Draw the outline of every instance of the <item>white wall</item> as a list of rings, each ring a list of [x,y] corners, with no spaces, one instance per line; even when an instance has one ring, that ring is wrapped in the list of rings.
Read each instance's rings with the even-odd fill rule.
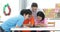
[[[44,8],[55,8],[55,4],[58,3],[60,3],[60,0],[27,0],[27,8],[28,8],[32,5],[30,4],[34,2],[38,3],[39,8],[43,9]]]
[[[0,14],[1,18],[0,21],[4,21],[11,17],[15,16],[19,14],[19,9],[22,9],[20,8],[19,7],[19,0],[0,0]],[[5,4],[6,5],[8,3],[11,9],[11,15],[9,16],[5,16],[3,12],[3,8]],[[7,8],[6,11],[7,12],[9,12]]]

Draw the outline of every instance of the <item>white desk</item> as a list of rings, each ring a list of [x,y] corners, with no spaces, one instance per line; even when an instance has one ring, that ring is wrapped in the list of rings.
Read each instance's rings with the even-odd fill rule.
[[[38,28],[12,28],[10,29],[14,32],[15,30],[19,31],[17,30],[51,30],[49,31],[54,30],[60,30],[60,27],[42,27]]]
[[[50,22],[55,22],[55,27],[46,27],[34,28],[12,28],[10,29],[14,32],[16,30],[60,30],[60,26],[59,23],[60,25],[60,20],[46,20]]]

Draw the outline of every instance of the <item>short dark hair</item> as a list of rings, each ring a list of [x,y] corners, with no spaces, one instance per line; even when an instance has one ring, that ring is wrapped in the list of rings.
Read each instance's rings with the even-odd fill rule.
[[[42,20],[40,21],[44,20],[45,16],[43,12],[42,11],[38,11],[37,13],[37,17],[38,16],[42,17]]]
[[[32,13],[30,9],[22,9],[20,13],[22,15],[26,14],[27,16],[27,14],[31,15]]]
[[[32,3],[31,7],[38,7],[37,3]]]

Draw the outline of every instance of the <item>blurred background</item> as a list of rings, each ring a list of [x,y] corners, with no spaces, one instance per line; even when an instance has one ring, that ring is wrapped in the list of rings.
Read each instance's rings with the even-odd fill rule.
[[[49,25],[51,26],[57,27],[57,26],[60,27],[59,25],[60,23],[59,22],[60,22],[60,0],[0,0],[0,21],[1,23],[0,24],[8,19],[11,17],[13,17],[19,15],[21,9],[30,9],[31,8],[31,5],[33,2],[36,2],[38,4],[38,8],[41,9],[44,11],[46,17],[48,20],[59,20],[58,22],[57,21],[48,21],[48,22],[53,22],[53,24],[52,25],[48,24]],[[9,15],[5,15],[4,11],[7,13],[9,13],[10,12],[10,14]],[[10,7],[11,10],[8,9],[8,5]],[[55,31],[55,32],[60,32],[60,31]],[[6,6],[5,8],[4,6]],[[9,4],[7,5],[7,4]],[[4,10],[5,9],[5,10]],[[11,12],[10,11],[11,11]]]

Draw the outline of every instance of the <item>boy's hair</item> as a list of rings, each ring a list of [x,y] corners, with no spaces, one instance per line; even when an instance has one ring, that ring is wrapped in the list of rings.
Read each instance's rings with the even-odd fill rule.
[[[41,22],[43,19],[44,21],[45,16],[43,12],[42,11],[38,11],[40,12],[37,12],[37,16],[43,17],[42,18]]]
[[[38,7],[37,3],[32,3],[31,7]]]
[[[26,14],[27,16],[27,14],[31,15],[32,13],[30,9],[22,9],[20,13],[22,15]]]

